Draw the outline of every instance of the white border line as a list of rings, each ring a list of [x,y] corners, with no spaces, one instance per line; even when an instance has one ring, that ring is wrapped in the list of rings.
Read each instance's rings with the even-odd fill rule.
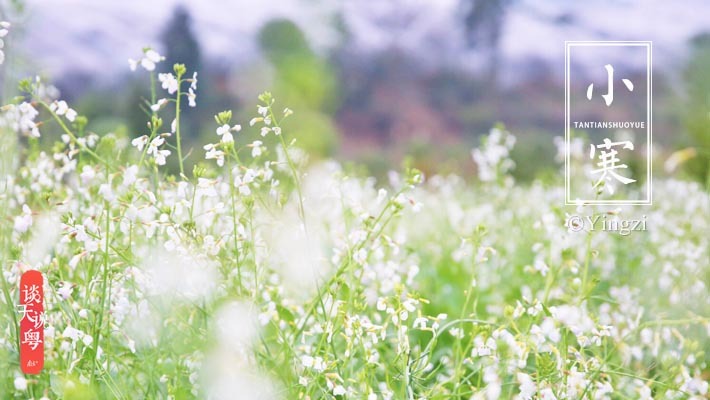
[[[565,41],[565,205],[576,205],[580,202],[586,204],[609,205],[652,205],[652,93],[652,41]],[[647,140],[646,144],[647,154],[647,169],[646,198],[642,200],[572,200],[570,190],[570,98],[569,94],[570,84],[570,48],[574,46],[629,47],[642,46],[647,48]]]

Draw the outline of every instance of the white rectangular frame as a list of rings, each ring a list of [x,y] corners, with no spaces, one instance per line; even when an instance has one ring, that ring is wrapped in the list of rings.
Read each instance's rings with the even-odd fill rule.
[[[587,204],[610,205],[652,205],[652,41],[565,41],[565,205],[576,205],[580,202]],[[570,83],[569,79],[570,57],[570,48],[576,46],[641,46],[646,47],[647,51],[647,140],[646,144],[647,154],[647,171],[646,198],[641,200],[625,200],[571,199],[570,186],[570,110],[570,98],[569,93]]]

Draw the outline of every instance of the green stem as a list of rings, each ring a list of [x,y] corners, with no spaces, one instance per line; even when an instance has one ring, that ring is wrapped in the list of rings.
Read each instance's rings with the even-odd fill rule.
[[[377,226],[383,219],[392,205],[397,196],[405,191],[405,188],[398,191],[382,209],[372,225],[372,229],[368,233],[364,240],[352,250],[347,258],[338,267],[335,273],[326,283],[323,287],[318,287],[317,291],[316,298],[311,301],[306,313],[302,318],[301,323],[292,337],[294,341],[302,334],[308,322],[315,312],[320,301],[325,292],[329,290],[333,283],[338,281],[352,263],[352,255],[382,233],[389,222],[395,214],[396,210],[392,212],[388,218],[384,220],[379,229],[375,230]]]
[[[96,356],[100,343],[101,333],[103,326],[105,310],[108,296],[108,302],[110,305],[110,292],[111,290],[109,280],[109,265],[110,221],[110,204],[105,200],[106,215],[105,232],[105,239],[103,263],[100,307],[100,311],[98,317],[98,322],[94,327],[94,337],[92,357],[92,366],[91,381],[93,382],[95,376],[96,362],[97,364]]]
[[[147,152],[148,146],[157,133],[157,130],[153,123],[153,119],[157,114],[157,112],[151,109],[150,119],[151,125],[150,123],[151,132],[147,141],[141,153],[141,156],[138,165],[142,166],[144,160]],[[151,72],[150,76],[151,84],[151,106],[157,102],[156,97],[155,72]]]
[[[8,310],[13,322],[13,327],[12,332],[14,335],[14,340],[11,342],[17,344],[17,349],[19,352],[19,342],[20,338],[19,333],[20,329],[16,314],[17,312],[10,288],[4,274],[1,276],[2,286],[2,290]],[[2,239],[2,243],[0,245],[0,265],[4,271],[5,269],[5,263],[10,261],[6,259],[6,255],[10,254],[10,243],[11,231],[9,230],[12,225],[10,224],[3,224],[3,231],[1,235]],[[5,181],[5,185],[2,196],[0,196],[3,200],[2,214],[3,220],[7,217],[8,201],[9,196],[7,196],[8,188],[7,180]]]
[[[238,280],[239,289],[240,293],[242,289],[241,264],[239,259],[238,234],[237,224],[236,209],[236,203],[234,183],[234,179],[233,175],[231,161],[228,166],[229,175],[230,183],[229,181],[230,192],[230,196],[232,212],[233,236],[233,241]],[[255,287],[255,291],[257,290]]]
[[[284,151],[285,156],[293,177],[299,202],[299,216],[304,226],[304,230],[306,227],[305,211],[304,207],[303,198],[301,187],[301,184],[296,167],[288,151],[288,147],[283,136],[283,131],[278,136],[281,144]],[[271,105],[268,106],[270,118],[274,126],[275,127],[281,129],[281,127],[276,118],[273,112]]]
[[[66,134],[70,137],[71,141],[76,144],[84,151],[88,153],[98,161],[108,167],[109,163],[101,158],[101,157],[92,150],[85,145],[79,142],[74,134],[54,111],[52,111],[50,107],[45,101],[39,100],[38,103],[48,111]]]
[[[180,117],[181,99],[181,86],[182,82],[181,80],[181,76],[177,76],[178,81],[176,101],[176,110],[175,114],[176,124],[176,131],[177,149],[179,161],[180,175],[184,177],[183,156],[182,158],[181,143]]]
[[[151,89],[151,105],[155,104],[156,102],[156,93],[155,76],[155,72],[151,71],[150,75]],[[152,113],[154,116],[156,113],[154,110]]]

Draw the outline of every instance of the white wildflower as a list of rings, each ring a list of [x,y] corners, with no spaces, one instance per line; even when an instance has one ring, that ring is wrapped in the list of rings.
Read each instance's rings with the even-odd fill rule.
[[[147,135],[143,135],[132,140],[131,143],[134,146],[141,152],[147,143],[149,138]]]
[[[258,140],[256,140],[249,145],[248,146],[252,148],[251,155],[255,158],[261,156],[264,150],[263,142]]]
[[[145,58],[149,60],[154,63],[157,63],[165,59],[164,58],[163,56],[162,56],[154,50],[152,49],[148,49],[143,53],[145,54]]]
[[[25,204],[22,208],[23,212],[20,216],[15,217],[14,222],[14,230],[19,233],[23,233],[27,231],[32,224],[32,213],[29,207]]]
[[[199,74],[196,71],[192,73],[194,74],[190,80],[190,88],[194,90],[197,90],[197,86],[198,80],[197,75]]]
[[[539,391],[539,399],[542,400],[557,400],[557,398],[551,388],[545,388]]]
[[[254,180],[256,176],[255,171],[251,169],[247,169],[243,176],[237,175],[234,179],[234,184],[242,195],[247,196],[251,194],[251,190],[249,186]]]
[[[14,379],[14,386],[16,390],[22,391],[26,391],[28,387],[28,383],[26,379],[23,377],[19,376]]]
[[[131,165],[125,169],[123,176],[123,180],[122,185],[124,186],[128,186],[133,184],[137,179],[138,170],[139,170],[137,165]]]
[[[202,148],[207,151],[205,155],[205,159],[210,160],[208,159],[213,159],[217,160],[217,163],[220,167],[224,165],[224,159],[225,153],[221,150],[217,149],[214,144],[207,144]]]
[[[77,112],[68,106],[67,102],[62,100],[63,101],[54,101],[50,106],[50,110],[54,112],[59,116],[65,116],[65,118],[71,122],[73,122],[77,116]]]
[[[508,172],[514,167],[514,163],[509,156],[516,140],[514,136],[507,132],[494,127],[484,139],[483,147],[474,149],[471,153],[473,159],[477,165],[479,178],[482,181],[492,181]]]
[[[230,132],[231,128],[228,124],[225,124],[217,128],[216,132],[218,136],[221,136],[221,142],[224,143],[231,143],[233,142],[233,138]]]
[[[105,183],[100,185],[98,193],[103,197],[105,201],[111,202],[116,199],[116,197],[110,184]]]
[[[9,33],[10,23],[6,21],[1,21],[0,24],[0,64],[3,64],[5,60],[5,54],[3,50],[4,46],[4,39],[7,35]]]
[[[154,104],[150,106],[151,110],[155,112],[159,111],[164,105],[168,103],[168,100],[165,98],[161,98]]]
[[[191,86],[188,90],[187,96],[188,100],[188,105],[191,107],[196,107],[196,93],[195,93],[193,88]]]
[[[524,400],[532,400],[534,395],[538,391],[536,385],[530,376],[530,375],[520,372],[516,374],[519,385],[520,392],[517,399]]]
[[[148,147],[147,153],[154,156],[157,165],[165,165],[166,161],[166,157],[171,154],[171,150],[162,150],[158,148],[165,142],[165,139],[161,137],[155,137],[150,143]]]
[[[427,318],[421,317],[419,317],[415,319],[413,324],[413,328],[418,329],[424,330],[427,329]]]
[[[148,48],[143,50],[143,57],[138,60],[130,59],[128,60],[129,66],[132,71],[136,71],[138,64],[147,71],[154,71],[156,67],[156,64],[166,59],[158,53],[152,49]]]
[[[341,396],[346,394],[347,392],[345,388],[341,385],[338,385],[333,388],[333,395],[336,396]]]
[[[17,132],[27,136],[36,137],[40,137],[40,132],[34,120],[40,113],[28,102],[24,102],[18,105],[11,104],[5,107],[6,113],[6,119],[9,123],[10,128]]]
[[[179,84],[177,78],[171,73],[158,73],[158,79],[161,83],[161,87],[166,90],[167,90],[169,94],[174,94],[178,89]]]
[[[63,300],[67,300],[71,295],[73,291],[73,286],[69,283],[65,282],[57,289],[57,293]]]

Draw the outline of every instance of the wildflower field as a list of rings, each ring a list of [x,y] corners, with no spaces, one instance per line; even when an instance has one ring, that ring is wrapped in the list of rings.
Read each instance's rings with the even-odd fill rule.
[[[145,110],[145,131],[127,134],[86,131],[87,122],[45,81],[33,78],[20,82],[20,95],[2,108],[0,199],[0,258],[3,267],[0,323],[0,398],[9,399],[699,399],[708,398],[710,335],[709,255],[710,205],[707,190],[695,182],[664,179],[654,181],[654,206],[615,208],[585,205],[565,208],[562,169],[555,179],[520,185],[510,175],[515,136],[497,127],[472,152],[479,176],[425,176],[413,167],[391,172],[386,180],[363,177],[332,161],[311,161],[288,129],[289,115],[298,112],[298,104],[282,104],[267,91],[254,101],[253,120],[237,121],[228,110],[215,115],[213,144],[187,148],[181,129],[180,105],[199,106],[199,77],[178,63],[171,73],[156,73],[162,56],[148,48],[129,66],[137,73],[151,76],[152,98],[137,106]],[[45,276],[44,370],[38,375],[22,375],[19,365],[19,275],[34,268]],[[613,220],[620,216],[644,218],[647,231],[619,232],[569,229],[565,221],[575,213]],[[200,161],[188,167],[182,160],[189,154]]]

